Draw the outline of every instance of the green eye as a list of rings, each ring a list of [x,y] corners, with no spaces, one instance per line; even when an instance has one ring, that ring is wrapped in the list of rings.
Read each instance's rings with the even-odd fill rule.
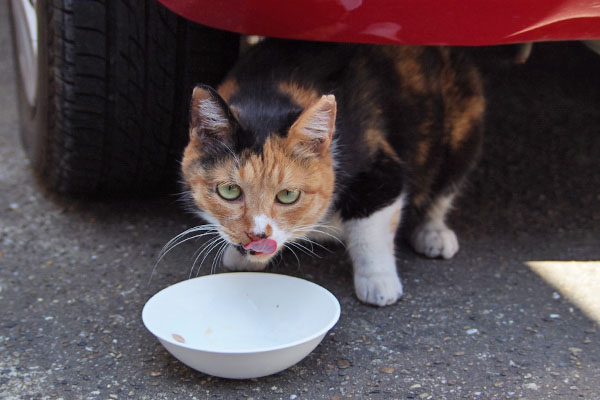
[[[221,184],[217,186],[217,191],[220,196],[224,199],[230,201],[236,200],[240,197],[242,192],[240,186],[233,184]]]
[[[299,198],[300,192],[299,190],[291,190],[285,189],[277,193],[276,197],[279,202],[283,204],[291,204],[295,202]]]

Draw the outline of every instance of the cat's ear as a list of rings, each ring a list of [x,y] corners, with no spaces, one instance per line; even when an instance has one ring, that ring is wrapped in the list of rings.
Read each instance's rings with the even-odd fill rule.
[[[288,135],[288,145],[295,152],[305,156],[321,156],[326,154],[329,149],[335,127],[336,113],[336,103],[335,96],[331,95],[323,95],[320,100],[301,113],[290,129]]]
[[[190,113],[190,128],[189,132],[191,141],[200,143],[205,150],[217,150],[222,147],[226,148],[231,146],[233,141],[233,134],[237,127],[237,123],[228,106],[215,90],[208,86],[204,85],[199,85],[194,88],[192,97]]]

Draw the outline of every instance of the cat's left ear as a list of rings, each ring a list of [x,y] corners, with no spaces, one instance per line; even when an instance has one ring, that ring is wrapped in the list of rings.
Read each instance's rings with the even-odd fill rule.
[[[205,85],[199,85],[194,88],[192,98],[190,110],[190,141],[199,141],[205,151],[213,150],[218,151],[220,147],[232,145],[234,133],[237,127],[237,123],[228,106],[225,102],[213,88]]]
[[[288,136],[288,146],[295,152],[305,156],[322,156],[326,154],[330,147],[335,126],[336,114],[337,107],[334,95],[323,95],[321,99],[304,111],[300,115],[289,131]]]

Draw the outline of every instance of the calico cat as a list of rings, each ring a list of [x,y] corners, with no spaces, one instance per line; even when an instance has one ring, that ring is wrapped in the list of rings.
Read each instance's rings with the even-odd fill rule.
[[[414,227],[409,239],[416,251],[428,257],[452,258],[459,248],[456,234],[445,224],[445,217],[467,173],[477,159],[480,150],[485,103],[480,78],[476,69],[461,52],[448,48],[317,43],[268,39],[248,50],[217,90],[202,85],[195,87],[191,101],[189,143],[185,150],[182,163],[183,177],[200,215],[216,229],[223,240],[223,265],[229,269],[261,270],[286,246],[307,237],[341,236],[352,261],[356,295],[363,302],[380,306],[392,304],[402,296],[403,288],[396,270],[394,239],[401,220],[410,214]]]

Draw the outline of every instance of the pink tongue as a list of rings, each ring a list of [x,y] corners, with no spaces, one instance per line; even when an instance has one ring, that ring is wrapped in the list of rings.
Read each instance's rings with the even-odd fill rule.
[[[243,246],[247,250],[252,250],[258,253],[271,254],[275,252],[277,248],[277,241],[270,239],[262,239],[260,240],[253,241]]]

